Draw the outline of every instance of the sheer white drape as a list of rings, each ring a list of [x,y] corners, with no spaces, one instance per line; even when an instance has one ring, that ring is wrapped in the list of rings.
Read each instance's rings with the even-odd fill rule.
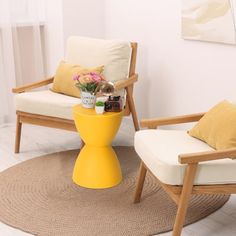
[[[14,118],[14,104],[13,95],[10,90],[15,86],[41,79],[44,77],[44,61],[42,45],[43,41],[42,28],[45,22],[45,0],[0,0],[0,125],[4,123],[12,122]]]

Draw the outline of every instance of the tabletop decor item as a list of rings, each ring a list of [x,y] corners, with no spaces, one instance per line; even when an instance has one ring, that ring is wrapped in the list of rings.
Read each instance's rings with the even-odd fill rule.
[[[105,103],[102,101],[97,101],[95,106],[95,110],[97,114],[103,114],[104,112],[105,107]]]
[[[105,96],[111,96],[114,92],[115,91],[114,84],[111,82],[104,80],[100,82],[96,89],[96,92],[100,92],[100,95]]]
[[[120,96],[114,96],[110,95],[108,99],[105,103],[105,111],[108,112],[120,112],[122,109],[122,100]]]
[[[96,100],[96,96],[99,92],[101,96],[102,95],[108,96],[113,94],[114,90],[114,85],[112,82],[106,81],[106,79],[101,75],[97,73],[93,72],[88,72],[90,73],[86,73],[74,76],[72,80],[77,81],[75,85],[75,86],[81,90],[81,94],[82,106],[86,108],[94,108]]]
[[[96,100],[96,95],[99,90],[100,85],[105,79],[103,76],[97,73],[93,72],[88,72],[90,73],[86,73],[74,76],[73,79],[73,80],[77,81],[75,85],[77,87],[81,90],[81,94],[82,106],[86,108],[93,108],[95,104]]]

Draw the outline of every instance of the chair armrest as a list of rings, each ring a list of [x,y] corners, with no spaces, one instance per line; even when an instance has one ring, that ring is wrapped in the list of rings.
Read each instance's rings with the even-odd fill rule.
[[[134,84],[138,79],[138,74],[135,74],[133,75],[127,79],[122,80],[115,82],[115,85],[114,83],[115,90],[119,90],[127,87]]]
[[[178,156],[178,159],[179,163],[184,164],[188,164],[209,161],[214,160],[225,159],[229,158],[232,159],[236,159],[236,148],[230,148],[232,149],[228,149],[216,151],[200,152],[196,153],[182,154]]]
[[[196,114],[185,115],[181,116],[171,117],[156,119],[144,119],[140,121],[140,123],[141,127],[156,128],[158,127],[156,126],[170,125],[183,123],[194,122],[199,120],[205,113],[198,113]]]
[[[15,88],[12,89],[12,92],[15,93],[20,93],[34,89],[40,87],[45,86],[53,82],[54,77],[50,78],[45,80],[43,80],[30,84]]]

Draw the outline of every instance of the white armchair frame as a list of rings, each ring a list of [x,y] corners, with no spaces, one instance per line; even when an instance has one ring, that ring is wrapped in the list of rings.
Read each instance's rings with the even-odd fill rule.
[[[148,171],[156,178],[158,182],[172,199],[178,206],[178,208],[172,235],[175,236],[180,236],[181,234],[185,219],[188,206],[189,200],[192,194],[236,194],[236,184],[228,184],[206,185],[194,185],[194,181],[199,162],[202,162],[216,160],[229,158],[234,160],[236,157],[236,148],[231,149],[216,151],[202,152],[185,154],[181,154],[177,157],[180,164],[188,165],[186,167],[183,184],[182,186],[170,185],[163,183],[158,179],[157,179],[143,162],[141,162],[140,167],[134,199],[134,203],[139,203],[141,198],[142,191],[147,171]],[[171,125],[190,122],[194,122],[199,120],[205,113],[197,113],[199,114],[194,114],[174,117],[158,119],[142,120],[140,123],[141,127],[146,127],[150,129],[155,129],[160,126],[167,125]]]
[[[15,153],[19,153],[20,149],[20,145],[22,124],[25,123],[42,126],[67,130],[72,131],[77,131],[73,120],[65,119],[55,117],[33,114],[29,113],[20,111],[16,111],[17,118],[16,123],[15,149]],[[138,76],[135,72],[137,52],[137,43],[133,42],[131,44],[132,51],[129,74],[129,78],[125,80],[119,81],[115,84],[115,89],[117,90],[121,89],[125,89],[127,93],[127,96],[125,108],[125,116],[129,116],[131,113],[133,121],[135,130],[139,130],[139,125],[136,112],[135,105],[133,97],[133,91],[134,83],[138,81]],[[34,83],[12,89],[12,93],[21,93],[35,89],[44,86],[48,85],[52,83],[54,78],[51,78]],[[83,147],[83,141],[82,144]]]

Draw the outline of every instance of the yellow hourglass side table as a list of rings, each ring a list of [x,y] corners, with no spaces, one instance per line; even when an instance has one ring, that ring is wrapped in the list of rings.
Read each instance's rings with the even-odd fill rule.
[[[116,134],[120,126],[123,115],[123,111],[119,112],[106,112],[103,114],[96,114],[95,109],[88,109],[84,108],[80,105],[76,105],[78,106],[73,107],[73,115],[76,127],[82,139],[85,143],[85,145],[80,152],[75,163],[73,174],[72,178],[75,183],[83,187],[91,188],[96,189],[100,189],[112,187],[120,183],[122,179],[122,174],[119,162],[117,158],[116,154],[111,146],[112,141]]]

